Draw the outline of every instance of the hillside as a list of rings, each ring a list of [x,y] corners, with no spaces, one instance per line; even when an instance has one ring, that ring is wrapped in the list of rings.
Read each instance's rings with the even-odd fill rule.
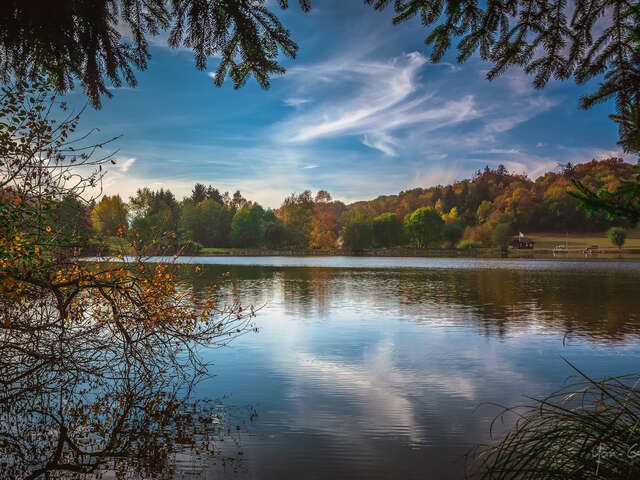
[[[453,212],[468,226],[477,226],[488,223],[495,223],[501,218],[507,217],[520,231],[571,232],[601,232],[615,224],[601,215],[588,217],[584,211],[578,208],[577,201],[566,193],[571,187],[571,177],[594,189],[614,188],[620,179],[625,179],[640,172],[640,167],[626,162],[618,157],[575,165],[565,164],[560,172],[549,172],[533,180],[523,175],[511,174],[502,165],[494,170],[487,167],[482,171],[478,170],[472,178],[459,181],[449,185],[407,190],[395,195],[378,196],[375,200],[358,202],[348,205],[348,209],[361,208],[375,216],[385,212],[393,212],[401,218],[420,207],[433,207],[443,214]]]

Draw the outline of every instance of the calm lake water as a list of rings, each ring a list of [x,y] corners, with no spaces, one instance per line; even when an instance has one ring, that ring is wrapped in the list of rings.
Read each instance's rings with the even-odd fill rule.
[[[213,282],[219,285],[222,296],[239,296],[244,303],[262,306],[255,320],[261,332],[248,334],[222,349],[202,353],[213,365],[214,378],[198,384],[196,396],[213,399],[226,395],[225,404],[254,408],[258,417],[244,424],[229,452],[241,451],[239,467],[225,471],[225,478],[281,479],[286,478],[462,478],[466,452],[475,444],[489,440],[489,424],[499,410],[487,402],[511,406],[526,401],[525,396],[544,396],[559,388],[572,371],[562,360],[563,356],[592,376],[615,375],[640,371],[640,262],[530,261],[413,258],[287,257],[182,258],[182,262],[204,264],[203,272],[192,279],[195,290]],[[220,474],[220,467],[183,465],[212,479]]]

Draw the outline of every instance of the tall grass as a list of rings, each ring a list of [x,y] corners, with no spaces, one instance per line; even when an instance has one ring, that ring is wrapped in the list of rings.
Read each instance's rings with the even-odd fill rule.
[[[517,419],[515,425],[492,444],[479,446],[471,452],[471,477],[488,479],[640,479],[640,374],[604,378],[600,380],[591,379],[571,363],[567,362],[577,372],[570,382],[560,390],[543,399],[533,399],[531,404],[504,409],[491,425],[492,439],[498,422],[513,414]]]

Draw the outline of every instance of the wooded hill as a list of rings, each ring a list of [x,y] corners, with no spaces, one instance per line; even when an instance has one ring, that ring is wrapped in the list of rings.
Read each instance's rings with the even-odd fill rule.
[[[597,190],[604,187],[613,189],[621,179],[627,179],[640,172],[640,166],[628,163],[618,157],[604,160],[595,160],[577,165],[567,164],[558,167],[559,172],[548,172],[534,181],[523,175],[509,173],[503,165],[494,170],[487,167],[482,171],[478,170],[471,179],[465,179],[449,185],[426,188],[416,188],[393,195],[378,196],[375,200],[352,203],[347,209],[364,208],[374,216],[384,212],[392,212],[402,218],[419,207],[433,207],[443,214],[449,214],[454,207],[459,217],[470,227],[496,221],[505,214],[523,231],[589,232],[606,230],[614,224],[602,215],[588,217],[584,210],[578,208],[577,201],[565,192],[572,187],[570,178],[575,178],[591,189]]]
[[[277,210],[265,210],[259,205],[246,199],[237,191],[233,196],[197,183],[191,195],[178,203],[171,191],[142,189],[126,203],[116,196],[105,197],[92,208],[90,227],[99,238],[122,233],[122,229],[136,232],[142,242],[150,230],[175,232],[175,243],[198,247],[338,248],[362,249],[373,247],[411,244],[419,247],[444,245],[461,247],[503,245],[507,238],[518,232],[601,232],[615,225],[626,226],[619,221],[614,222],[601,215],[589,216],[567,192],[572,188],[571,180],[576,179],[592,189],[615,188],[619,181],[640,173],[640,166],[628,163],[617,157],[575,165],[567,164],[532,181],[525,175],[511,173],[502,165],[477,171],[472,178],[458,181],[449,185],[413,189],[350,204],[333,200],[328,192],[321,190],[315,196],[309,191],[287,196]]]

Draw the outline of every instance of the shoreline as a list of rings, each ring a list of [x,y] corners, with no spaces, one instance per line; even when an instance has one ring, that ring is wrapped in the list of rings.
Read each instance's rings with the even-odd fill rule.
[[[633,248],[620,251],[616,249],[603,249],[592,255],[585,255],[582,250],[569,250],[565,252],[554,254],[553,250],[547,249],[521,250],[510,249],[506,254],[502,254],[499,249],[489,248],[465,249],[449,249],[439,248],[423,249],[401,248],[375,249],[356,252],[345,250],[284,249],[280,250],[255,249],[214,249],[189,256],[198,257],[272,257],[276,256],[297,257],[328,257],[332,256],[367,257],[389,257],[464,258],[488,258],[537,259],[604,259],[611,260],[640,259],[640,249]]]

